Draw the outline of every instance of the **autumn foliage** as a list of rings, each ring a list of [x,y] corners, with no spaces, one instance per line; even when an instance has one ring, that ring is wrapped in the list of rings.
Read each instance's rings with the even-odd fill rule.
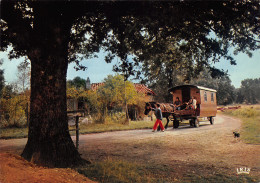
[[[70,98],[76,99],[85,103],[86,109],[94,118],[95,121],[103,123],[107,122],[112,121],[122,122],[125,118],[126,107],[133,106],[140,107],[138,108],[143,108],[144,103],[144,98],[143,94],[137,92],[135,88],[133,83],[129,81],[124,82],[123,76],[119,75],[114,76],[110,75],[104,80],[104,85],[100,86],[96,91],[83,89],[83,87],[77,88],[70,85],[67,88],[67,97]]]
[[[25,92],[20,94],[10,93],[8,91],[5,87],[2,91],[2,95],[0,99],[0,103],[1,107],[0,116],[1,121],[0,126],[1,128],[6,127],[22,127],[26,126],[27,122],[27,116],[29,112],[29,106],[30,92],[28,91]]]

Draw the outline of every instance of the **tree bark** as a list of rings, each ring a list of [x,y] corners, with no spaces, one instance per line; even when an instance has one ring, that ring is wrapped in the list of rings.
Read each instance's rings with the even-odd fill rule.
[[[80,156],[75,147],[69,133],[66,109],[66,73],[66,63],[60,62],[59,64],[55,64],[55,69],[50,64],[49,66],[45,65],[46,62],[42,61],[44,64],[36,64],[32,61],[31,98],[30,118],[28,140],[22,155],[27,160],[42,166],[55,167],[66,167],[71,165],[80,161]]]
[[[66,78],[68,63],[68,41],[70,33],[70,29],[62,23],[58,16],[49,16],[45,14],[45,18],[44,22],[37,20],[38,24],[35,23],[34,28],[37,32],[37,36],[35,36],[35,46],[28,54],[31,61],[31,81],[30,116],[28,140],[22,155],[27,160],[42,166],[53,167],[66,167],[83,162],[73,142],[69,133],[67,116],[66,93]],[[37,15],[34,19],[38,19]]]

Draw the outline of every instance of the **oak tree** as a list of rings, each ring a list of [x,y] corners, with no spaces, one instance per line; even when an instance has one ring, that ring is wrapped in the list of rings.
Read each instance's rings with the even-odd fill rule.
[[[241,82],[241,86],[238,90],[237,93],[238,91],[237,101],[241,103],[245,102],[251,104],[255,104],[259,103],[260,99],[260,78],[257,78],[253,79],[246,79],[242,81]]]

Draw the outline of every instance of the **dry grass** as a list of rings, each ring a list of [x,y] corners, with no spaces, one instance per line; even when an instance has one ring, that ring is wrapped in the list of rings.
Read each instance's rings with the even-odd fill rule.
[[[75,169],[82,174],[95,181],[107,183],[127,183],[131,182],[138,183],[151,183],[155,182],[162,183],[188,183],[192,182],[197,183],[223,182],[228,183],[234,183],[232,182],[241,183],[246,183],[257,182],[257,178],[245,175],[239,175],[241,176],[233,175],[229,175],[222,173],[217,173],[213,175],[209,175],[207,176],[203,175],[191,174],[185,174],[185,176],[180,179],[174,178],[167,174],[173,170],[169,167],[149,164],[143,165],[136,163],[130,162],[123,160],[119,160],[108,158],[106,160],[95,162],[90,165],[83,167],[79,167]]]
[[[5,139],[20,138],[26,138],[28,135],[28,128],[20,128],[15,127],[11,128],[6,128],[0,129],[0,139]]]
[[[149,173],[144,170],[141,166],[135,163],[125,161],[121,160],[117,160],[109,158],[106,159],[106,160],[98,162],[92,163],[92,164],[85,167],[81,167],[77,168],[78,172],[87,176],[93,180],[106,183],[111,182],[115,183],[119,182],[123,183],[134,182],[138,183],[149,182],[153,182],[154,179],[150,177]]]

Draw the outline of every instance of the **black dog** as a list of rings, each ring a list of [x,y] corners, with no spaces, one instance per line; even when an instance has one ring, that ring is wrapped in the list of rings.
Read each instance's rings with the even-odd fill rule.
[[[233,132],[234,136],[234,138],[239,138],[240,136],[241,135],[237,132]]]

